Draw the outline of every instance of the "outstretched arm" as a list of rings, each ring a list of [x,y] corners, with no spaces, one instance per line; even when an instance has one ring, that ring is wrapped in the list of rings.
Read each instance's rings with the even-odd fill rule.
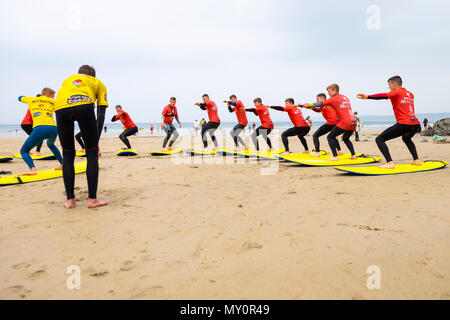
[[[389,99],[387,93],[382,93],[370,95],[366,95],[361,93],[357,95],[357,98],[362,99],[371,99],[376,100]]]
[[[244,110],[247,112],[252,112],[256,115],[258,115],[256,111],[256,108],[249,108]]]
[[[202,110],[206,110],[206,103],[195,103],[195,105],[199,106]]]
[[[284,108],[280,106],[269,106],[269,108],[279,111],[284,111]]]

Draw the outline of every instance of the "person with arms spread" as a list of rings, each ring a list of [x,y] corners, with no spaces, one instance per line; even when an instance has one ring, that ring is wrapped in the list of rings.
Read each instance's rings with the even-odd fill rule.
[[[209,133],[212,140],[215,146],[211,151],[215,151],[218,147],[218,143],[214,133],[220,125],[221,122],[218,115],[218,110],[216,105],[214,101],[210,100],[209,95],[205,93],[202,97],[203,99],[203,103],[195,103],[195,105],[199,106],[202,110],[206,110],[208,114],[209,121],[202,126],[201,134],[203,143],[203,149],[206,150],[208,146],[206,135],[206,133]]]
[[[343,140],[351,153],[351,159],[356,159],[356,157],[353,145],[350,139],[356,128],[356,120],[353,113],[349,99],[345,96],[339,93],[339,86],[336,84],[332,84],[327,87],[327,91],[330,97],[329,99],[311,104],[304,105],[305,107],[312,108],[317,108],[330,106],[334,109],[339,120],[335,126],[330,132],[327,137],[328,142],[333,155],[334,156],[327,161],[338,161],[338,153],[337,146],[338,144],[337,137],[343,133]]]
[[[67,199],[63,205],[67,208],[73,208],[77,205],[74,193],[75,172],[74,167],[75,154],[76,156],[74,137],[74,121],[77,121],[84,141],[87,159],[87,169],[86,173],[88,184],[88,208],[93,208],[107,205],[107,201],[97,200],[98,176],[99,169],[98,162],[99,151],[98,144],[100,134],[103,127],[105,112],[108,105],[106,88],[104,84],[96,78],[96,72],[94,68],[88,65],[84,65],[79,68],[78,73],[67,78],[64,82],[58,93],[56,101],[56,115],[58,134],[63,151],[63,176]],[[97,100],[97,119],[94,109],[94,104]]]
[[[395,166],[386,143],[386,141],[402,136],[402,140],[406,145],[413,158],[413,165],[421,165],[414,142],[412,141],[412,137],[421,130],[420,122],[415,115],[414,98],[413,94],[402,86],[402,80],[400,76],[394,76],[387,80],[390,91],[391,92],[368,95],[361,93],[356,96],[360,99],[371,99],[375,100],[390,99],[391,101],[395,117],[397,122],[392,126],[383,131],[375,140],[387,163],[380,168],[386,168],[393,169]]]
[[[30,170],[27,174],[32,175],[36,175],[37,171],[33,161],[29,153],[31,149],[40,144],[47,138],[47,145],[60,163],[61,165],[56,169],[61,171],[63,160],[61,154],[54,143],[56,139],[58,132],[53,116],[55,109],[55,91],[49,88],[44,88],[40,96],[38,97],[28,97],[22,96],[18,98],[19,101],[27,104],[32,118],[33,127],[29,136],[21,148],[20,153],[23,159],[28,166]]]
[[[126,145],[126,149],[130,150],[131,149],[132,149],[131,145],[127,137],[135,134],[139,132],[137,127],[132,120],[127,112],[123,111],[122,107],[119,104],[115,107],[117,114],[112,117],[111,121],[114,122],[119,120],[121,121],[124,128],[124,130],[119,136],[122,142]]]
[[[176,104],[176,97],[171,97],[169,105],[165,106],[162,112],[163,122],[161,125],[162,129],[166,132],[166,137],[164,138],[162,151],[168,151],[172,150],[172,146],[178,137],[179,135],[173,123],[174,117],[178,123],[180,128],[182,127],[181,122],[179,121]],[[168,142],[170,147],[166,147]],[[169,140],[172,136],[172,138],[169,142]]]
[[[320,157],[320,143],[319,138],[324,135],[330,132],[335,126],[339,120],[337,116],[336,111],[330,106],[323,106],[321,107],[313,107],[312,110],[316,112],[320,112],[326,121],[327,122],[314,132],[313,137],[313,141],[315,148],[315,153],[311,157]],[[326,97],[325,93],[319,93],[316,97],[317,103],[326,101]],[[336,140],[337,155],[342,155],[341,147],[338,141]]]
[[[279,106],[269,106],[269,108],[281,111],[287,112],[290,119],[294,126],[291,128],[284,131],[281,135],[282,141],[284,145],[285,151],[280,155],[286,155],[290,154],[289,146],[288,137],[293,136],[297,136],[301,142],[305,150],[304,153],[309,154],[309,151],[306,139],[304,137],[310,130],[310,126],[308,122],[304,118],[301,110],[298,105],[294,105],[294,98],[287,98],[285,101],[285,107]]]
[[[227,100],[223,101],[228,105],[228,109],[230,113],[235,112],[238,122],[238,124],[234,126],[230,133],[232,137],[235,144],[235,151],[240,151],[239,144],[241,144],[247,151],[248,147],[244,141],[240,136],[241,132],[244,130],[248,123],[245,108],[241,100],[237,100],[236,95],[231,95],[228,102]]]
[[[268,136],[274,127],[273,123],[270,116],[269,107],[262,104],[262,99],[258,97],[254,99],[255,108],[244,109],[248,112],[253,112],[257,116],[259,116],[261,123],[259,127],[255,129],[251,136],[257,152],[259,152],[259,145],[257,137],[261,134],[266,141],[266,142],[269,147],[269,150],[272,150],[272,145],[271,141]]]

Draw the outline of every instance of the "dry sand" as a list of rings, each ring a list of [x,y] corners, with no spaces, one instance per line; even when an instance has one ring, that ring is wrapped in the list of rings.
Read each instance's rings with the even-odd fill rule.
[[[118,138],[101,139],[102,152],[99,188],[99,198],[111,201],[108,207],[90,210],[86,208],[87,188],[84,174],[76,176],[77,209],[64,210],[62,204],[65,199],[62,179],[0,188],[0,299],[341,299],[450,299],[450,170],[379,177],[348,176],[330,168],[307,168],[281,163],[274,175],[263,175],[261,169],[269,163],[246,162],[240,163],[177,163],[171,159],[151,157],[147,152],[160,148],[162,137],[131,137],[132,144],[141,154],[134,158],[118,158],[114,152],[122,146]],[[450,145],[418,142],[423,137],[414,137],[422,159],[450,160]],[[81,270],[81,290],[66,289],[67,268],[77,264]],[[378,265],[381,271],[381,290],[368,290],[366,269],[371,265]],[[400,163],[410,163],[410,156],[400,138],[389,143],[393,157]],[[357,152],[378,154],[373,132],[363,132],[363,138],[370,141],[356,143]],[[16,153],[25,139],[19,138],[0,139],[1,155]],[[16,158],[12,163],[0,164],[0,169],[17,173],[25,170],[25,164]],[[39,169],[55,167],[55,161],[36,161]],[[301,151],[299,142],[291,139],[292,151]]]

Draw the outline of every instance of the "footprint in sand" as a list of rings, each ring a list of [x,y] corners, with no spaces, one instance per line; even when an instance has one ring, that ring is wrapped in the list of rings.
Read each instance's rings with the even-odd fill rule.
[[[120,271],[129,271],[133,269],[133,264],[134,262],[130,260],[123,262],[122,267],[121,266]]]
[[[24,286],[20,285],[15,285],[4,289],[2,293],[3,293],[7,296],[11,295],[18,296],[22,298],[26,298],[26,294],[31,293],[31,290],[25,288]]]
[[[37,280],[42,278],[46,276],[47,274],[46,270],[38,270],[32,273],[28,276],[28,279],[33,280]]]

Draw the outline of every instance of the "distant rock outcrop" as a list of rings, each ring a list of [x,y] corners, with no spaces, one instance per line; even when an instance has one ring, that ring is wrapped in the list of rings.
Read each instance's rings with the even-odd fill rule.
[[[435,134],[441,136],[450,136],[450,118],[446,118],[438,121],[433,125],[433,128],[423,131],[422,134],[424,136],[432,136]]]

